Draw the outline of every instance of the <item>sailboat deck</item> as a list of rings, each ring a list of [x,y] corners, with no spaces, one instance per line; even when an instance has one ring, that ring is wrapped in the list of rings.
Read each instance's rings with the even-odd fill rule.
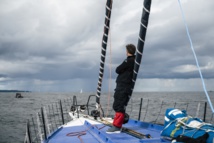
[[[107,126],[102,123],[83,118],[79,118],[78,120],[72,121],[58,129],[58,130],[48,137],[48,139],[43,143],[72,143],[70,142],[79,143],[122,143],[120,142],[127,143],[131,143],[129,142],[136,143],[166,143],[171,141],[165,140],[160,138],[160,131],[162,130],[162,126],[150,124],[151,123],[146,123],[135,121],[136,120],[131,120],[126,124],[123,126],[125,127],[139,133],[144,134],[150,134],[152,138],[149,138],[141,139],[129,134],[122,132],[118,134],[107,134],[106,131],[109,127],[110,126]]]

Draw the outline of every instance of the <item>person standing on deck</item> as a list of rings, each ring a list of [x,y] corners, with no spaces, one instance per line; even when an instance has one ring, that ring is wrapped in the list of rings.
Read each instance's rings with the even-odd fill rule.
[[[116,81],[116,87],[114,95],[113,110],[114,108],[115,114],[113,124],[114,125],[105,132],[108,133],[120,133],[121,131],[122,125],[124,121],[125,113],[125,109],[127,105],[132,92],[132,81],[135,58],[135,54],[136,48],[133,44],[129,44],[127,45],[126,46],[126,53],[127,57],[123,62],[123,63],[119,65],[116,69],[116,73],[118,74]]]

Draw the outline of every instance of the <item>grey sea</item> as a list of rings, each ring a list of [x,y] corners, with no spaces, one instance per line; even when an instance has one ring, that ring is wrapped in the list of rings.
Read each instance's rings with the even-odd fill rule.
[[[23,143],[26,131],[26,121],[34,114],[43,106],[49,104],[57,102],[60,100],[72,100],[73,95],[77,95],[77,100],[79,104],[84,104],[87,102],[88,96],[95,93],[45,93],[27,92],[21,93],[24,98],[15,98],[16,93],[11,92],[9,93],[1,92],[0,95],[0,143]],[[193,103],[200,101],[201,104],[184,104],[180,106],[190,109],[190,114],[194,114],[193,116],[198,116],[203,117],[204,109],[204,104],[207,100],[204,92],[140,92],[136,93],[133,93],[132,99],[130,101],[131,110],[136,111],[136,113],[132,112],[130,117],[139,118],[138,112],[139,108],[139,103],[143,98],[144,105],[142,106],[142,110],[149,109],[148,103],[155,100],[155,104],[161,104],[161,107],[165,103],[170,106],[174,107],[180,103],[184,103],[188,102]],[[113,114],[111,107],[113,100],[113,94],[104,93],[101,98],[101,103],[103,107],[109,109],[109,114]],[[154,106],[150,109],[155,113],[147,112],[142,114],[141,120],[149,120],[149,118],[145,118],[144,114],[148,115],[157,113],[160,114],[160,108]],[[206,113],[207,113],[206,120],[212,119],[212,114],[209,105],[208,103]],[[212,103],[214,100],[214,92],[208,92],[210,96]],[[200,110],[200,112],[196,115],[196,110]],[[144,102],[148,102],[146,105]],[[135,102],[138,102],[136,105]]]

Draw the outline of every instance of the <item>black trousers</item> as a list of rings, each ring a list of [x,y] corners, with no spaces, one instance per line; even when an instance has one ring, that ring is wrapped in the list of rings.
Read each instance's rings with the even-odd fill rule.
[[[125,107],[127,106],[131,93],[131,89],[130,85],[117,85],[117,86],[115,90],[114,97],[113,108],[115,112],[120,112],[125,113]]]

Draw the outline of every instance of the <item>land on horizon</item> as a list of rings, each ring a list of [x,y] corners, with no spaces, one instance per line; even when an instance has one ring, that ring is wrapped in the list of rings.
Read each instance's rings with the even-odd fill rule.
[[[0,90],[0,92],[29,92],[31,91],[19,90]]]

